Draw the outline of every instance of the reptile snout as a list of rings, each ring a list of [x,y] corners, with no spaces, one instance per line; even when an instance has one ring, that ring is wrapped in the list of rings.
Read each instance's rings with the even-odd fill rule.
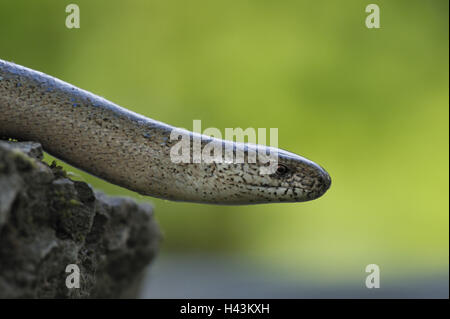
[[[319,197],[323,195],[329,189],[331,185],[331,178],[329,174],[322,168],[320,168],[319,171],[319,175],[317,179],[318,183],[318,193],[319,193],[317,197]]]

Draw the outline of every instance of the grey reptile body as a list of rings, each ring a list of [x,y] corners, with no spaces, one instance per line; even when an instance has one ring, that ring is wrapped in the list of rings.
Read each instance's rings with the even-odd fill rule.
[[[255,164],[247,161],[249,145],[202,136],[201,147],[211,142],[218,143],[225,149],[241,150],[246,154],[244,163],[175,163],[170,156],[170,149],[179,141],[170,139],[172,130],[192,140],[195,134],[137,114],[84,90],[45,74],[0,59],[0,137],[39,141],[47,152],[72,165],[117,185],[124,187],[142,194],[171,200],[228,205],[279,202],[292,202],[312,200],[321,196],[329,188],[331,181],[326,171],[316,164],[300,156],[278,149],[278,163],[288,168],[284,174],[260,174],[260,167],[266,164],[257,160]]]

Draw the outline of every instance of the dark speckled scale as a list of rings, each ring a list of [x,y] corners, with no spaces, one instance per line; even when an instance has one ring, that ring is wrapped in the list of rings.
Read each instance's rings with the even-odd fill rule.
[[[40,142],[46,151],[66,162],[110,182],[146,195],[172,200],[219,204],[250,204],[274,202],[293,202],[310,200],[321,196],[329,188],[331,181],[329,175],[318,165],[302,157],[282,150],[278,150],[278,162],[290,168],[287,176],[263,175],[259,174],[260,163],[231,164],[217,163],[173,163],[170,158],[170,149],[177,141],[170,141],[170,135],[173,129],[192,140],[193,133],[141,116],[91,93],[45,74],[0,59],[0,136]],[[245,151],[246,162],[248,147],[231,141],[213,140],[224,148],[241,149]],[[202,145],[213,139],[205,136]]]

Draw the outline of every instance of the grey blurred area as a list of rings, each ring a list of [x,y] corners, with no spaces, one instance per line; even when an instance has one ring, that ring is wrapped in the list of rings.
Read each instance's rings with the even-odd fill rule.
[[[362,278],[355,281],[349,278],[348,284],[328,284],[319,278],[311,278],[307,275],[303,278],[289,279],[283,276],[279,269],[263,269],[253,262],[240,257],[205,255],[190,255],[173,254],[160,256],[148,269],[143,284],[140,298],[162,299],[167,298],[264,298],[284,298],[288,299],[299,298],[403,298],[449,298],[449,277],[448,268],[431,275],[423,274],[386,281],[382,279],[379,289],[369,289],[364,286],[364,275],[357,274]]]

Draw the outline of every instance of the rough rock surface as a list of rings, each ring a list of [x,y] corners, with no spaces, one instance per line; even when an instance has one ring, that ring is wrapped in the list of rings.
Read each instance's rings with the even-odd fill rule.
[[[84,182],[70,180],[62,169],[54,164],[50,166],[41,161],[43,155],[40,144],[32,142],[14,142],[0,141],[0,298],[94,298],[131,297],[135,296],[144,269],[151,261],[157,252],[161,237],[159,229],[153,217],[152,207],[127,198],[109,197],[99,192],[95,192]],[[70,264],[76,264],[80,271],[80,288],[67,288],[66,279],[73,284],[75,280],[73,269],[65,269]]]

